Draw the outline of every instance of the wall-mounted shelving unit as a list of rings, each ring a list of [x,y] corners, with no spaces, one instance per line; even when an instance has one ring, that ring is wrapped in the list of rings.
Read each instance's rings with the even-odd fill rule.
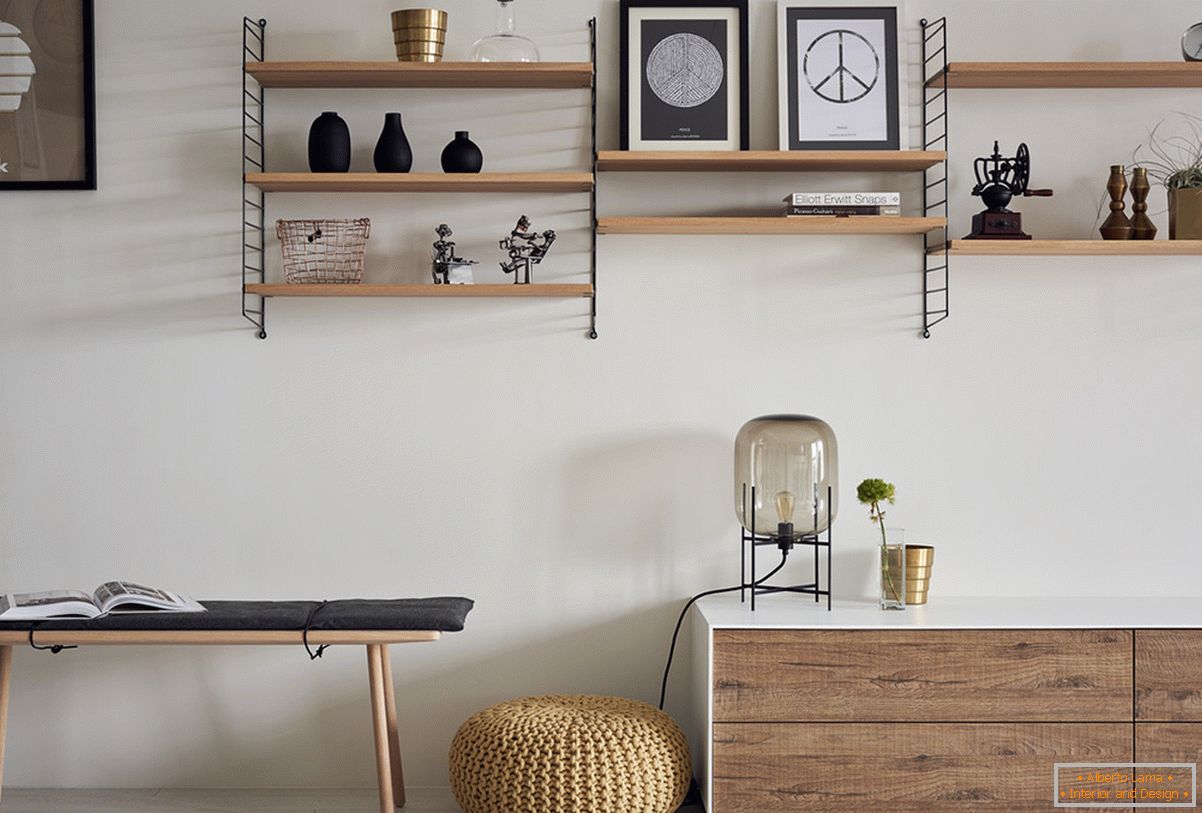
[[[412,193],[557,193],[590,192],[594,186],[592,173],[490,173],[468,174],[418,173],[289,173],[246,173],[246,183],[266,192],[319,193],[373,193],[377,192]]]
[[[246,285],[248,293],[264,297],[323,298],[580,298],[590,298],[593,293],[593,286],[585,284],[486,284],[464,285],[398,284],[251,284]]]
[[[1140,240],[1106,241],[1098,240],[952,240],[947,248],[952,256],[1202,256],[1202,240]],[[942,253],[943,247],[935,246],[932,251]]]
[[[596,19],[589,20],[590,61],[538,63],[424,63],[327,61],[311,62],[266,62],[266,20],[243,19],[243,316],[257,328],[259,337],[266,339],[266,300],[275,297],[363,298],[376,297],[435,298],[585,298],[591,300],[589,337],[597,338],[596,275],[596,159],[597,155],[596,46]],[[266,279],[266,193],[470,193],[508,194],[589,193],[589,230],[591,234],[588,284],[578,284],[378,285],[269,284]],[[591,160],[588,172],[446,174],[428,173],[346,173],[270,172],[266,171],[265,102],[267,88],[486,89],[590,89]]]
[[[683,152],[679,151],[603,151],[598,154],[598,172],[920,172],[946,160],[946,153],[938,151],[804,151]]]
[[[591,87],[594,69],[590,62],[492,63],[458,62],[421,63],[414,62],[318,61],[267,62],[251,58],[245,63],[245,70],[263,88],[337,88],[516,89],[585,89]]]
[[[936,166],[946,165],[946,151],[925,149],[917,151],[720,151],[602,151],[597,156],[597,172],[788,173],[822,172],[839,173],[894,173],[925,172]],[[924,217],[863,216],[857,217],[709,216],[601,216],[597,222],[597,234],[609,235],[924,235],[942,230],[940,242],[946,242],[946,217],[932,214],[924,204]]]
[[[690,235],[919,235],[943,228],[946,224],[942,218],[874,216],[846,217],[827,217],[813,216],[788,218],[783,216],[751,217],[747,216],[715,217],[626,216],[622,217],[601,217],[598,221],[598,234]]]
[[[927,87],[942,86],[944,74],[949,88],[996,89],[1105,89],[1128,88],[1202,88],[1202,62],[1086,62],[1062,61],[1058,62],[951,62],[943,69],[927,79]]]
[[[948,90],[953,89],[1097,89],[1202,88],[1202,62],[1121,61],[1093,62],[1077,61],[1029,62],[948,62],[946,18],[929,23],[923,20],[924,93],[928,110],[924,118],[924,140],[928,149],[936,143],[946,148]],[[1154,240],[1150,241],[1062,240],[1055,239],[1015,240],[956,240],[945,234],[945,239],[927,239],[928,275],[942,271],[943,289],[927,287],[928,291],[946,295],[949,263],[952,256],[1030,257],[1035,256],[1090,256],[1141,257],[1202,256],[1202,241]],[[946,169],[942,180],[927,183],[928,190],[939,187],[943,195],[943,213],[948,215]],[[937,322],[946,317],[946,297],[943,312]],[[932,103],[943,106],[930,111]]]

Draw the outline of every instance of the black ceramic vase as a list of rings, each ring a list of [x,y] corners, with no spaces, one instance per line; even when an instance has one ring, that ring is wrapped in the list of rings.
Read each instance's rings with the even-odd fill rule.
[[[469,131],[457,131],[455,139],[444,148],[441,157],[442,169],[447,173],[479,173],[483,165],[483,156],[479,147],[469,139]]]
[[[413,161],[413,155],[410,144],[403,129],[401,114],[396,112],[385,113],[384,125],[373,155],[374,166],[379,173],[406,173],[410,171]]]
[[[310,170],[316,173],[345,172],[349,171],[351,160],[351,146],[349,129],[345,121],[334,112],[323,112],[311,125],[308,144],[308,155]]]

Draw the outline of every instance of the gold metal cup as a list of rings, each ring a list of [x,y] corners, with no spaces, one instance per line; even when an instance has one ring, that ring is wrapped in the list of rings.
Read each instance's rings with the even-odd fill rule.
[[[391,16],[395,47],[398,61],[435,62],[442,61],[448,17],[447,12],[437,9],[404,9],[392,12]]]
[[[906,545],[906,605],[922,605],[927,603],[929,584],[934,557],[934,548],[930,546],[914,545]]]

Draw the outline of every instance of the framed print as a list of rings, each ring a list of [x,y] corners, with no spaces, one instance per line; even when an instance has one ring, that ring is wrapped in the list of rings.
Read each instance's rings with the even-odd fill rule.
[[[894,6],[810,6],[791,0],[780,0],[778,8],[778,77],[781,150],[832,149],[864,149],[897,150],[901,148],[899,89],[898,7]]]
[[[748,150],[748,0],[621,0],[620,14],[621,66],[621,150]]]
[[[0,190],[96,190],[95,80],[94,75],[94,12],[92,0],[0,0]]]

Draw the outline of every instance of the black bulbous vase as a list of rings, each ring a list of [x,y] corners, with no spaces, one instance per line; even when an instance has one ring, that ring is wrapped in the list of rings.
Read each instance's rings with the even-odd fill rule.
[[[469,131],[457,131],[454,140],[445,147],[441,156],[441,164],[445,173],[479,173],[483,165],[483,156],[479,147],[469,139]]]
[[[323,112],[312,124],[309,132],[308,149],[309,166],[311,171],[317,173],[348,172],[351,164],[351,145],[349,129],[345,121],[335,112]]]
[[[413,155],[411,147],[403,128],[401,114],[397,112],[385,113],[384,126],[374,151],[373,160],[377,173],[408,173],[413,165]]]

